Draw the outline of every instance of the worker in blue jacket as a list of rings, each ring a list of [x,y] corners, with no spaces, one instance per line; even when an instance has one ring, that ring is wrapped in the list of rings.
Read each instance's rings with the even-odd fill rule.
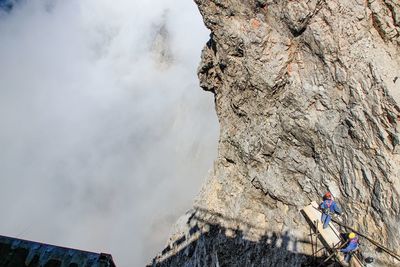
[[[332,193],[328,192],[324,195],[323,200],[319,207],[320,208],[322,212],[321,221],[323,223],[323,227],[324,229],[328,227],[331,220],[333,214],[335,213],[339,215],[340,215],[342,211],[341,210],[337,203],[333,200]]]
[[[348,236],[348,243],[346,247],[340,250],[345,256],[344,260],[348,263],[349,263],[352,255],[358,248],[359,246],[359,241],[358,237],[355,233],[351,232]]]

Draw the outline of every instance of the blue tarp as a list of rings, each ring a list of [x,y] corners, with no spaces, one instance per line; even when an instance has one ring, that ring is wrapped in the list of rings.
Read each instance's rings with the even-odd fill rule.
[[[12,9],[14,5],[14,1],[12,0],[0,0],[0,9],[1,9],[8,12]]]
[[[112,259],[111,255],[107,254],[90,252],[56,246],[30,241],[13,238],[10,237],[0,236],[0,267],[44,267],[48,266],[67,267],[116,267]]]

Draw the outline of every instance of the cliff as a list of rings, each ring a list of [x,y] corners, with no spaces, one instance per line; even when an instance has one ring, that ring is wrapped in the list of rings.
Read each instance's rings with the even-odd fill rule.
[[[342,221],[400,253],[400,204],[399,200],[400,180],[399,158],[400,74],[400,3],[395,0],[224,0],[195,0],[207,26],[211,31],[211,36],[202,53],[202,59],[198,72],[201,87],[215,95],[215,105],[220,124],[219,152],[212,173],[195,201],[193,209],[179,220],[165,250],[153,260],[153,266],[306,266],[312,260],[308,226],[298,210],[314,200],[319,201],[323,193],[330,190],[344,210]],[[375,250],[371,244],[361,239],[363,254],[377,258],[373,266],[395,266],[400,263]]]

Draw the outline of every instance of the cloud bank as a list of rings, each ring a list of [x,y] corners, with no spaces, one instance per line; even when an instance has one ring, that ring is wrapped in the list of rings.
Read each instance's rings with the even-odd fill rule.
[[[194,3],[186,0],[159,0],[151,1],[129,0],[108,1],[104,0],[81,0],[59,1],[33,0],[20,2],[9,13],[0,13],[0,182],[0,210],[2,217],[0,224],[0,234],[87,250],[112,253],[118,266],[143,266],[161,249],[167,238],[169,229],[179,215],[189,208],[216,155],[218,127],[211,94],[203,92],[199,88],[196,73],[202,47],[209,37]]]

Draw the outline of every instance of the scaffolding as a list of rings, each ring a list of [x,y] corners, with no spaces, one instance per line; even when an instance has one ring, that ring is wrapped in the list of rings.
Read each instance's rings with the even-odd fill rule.
[[[321,222],[321,218],[322,212],[318,209],[318,205],[316,202],[312,202],[311,204],[303,208],[301,212],[310,226],[310,235],[312,250],[312,255],[316,258],[320,254],[321,254],[325,251],[327,255],[328,255],[324,261],[320,263],[320,266],[324,266],[329,260],[333,259],[343,266],[361,267],[365,266],[356,254],[353,254],[351,258],[350,263],[346,263],[343,256],[338,253],[339,249],[346,244],[342,238],[339,231],[338,231],[331,221],[328,227],[324,229]],[[322,247],[318,249],[318,240],[322,243]]]

